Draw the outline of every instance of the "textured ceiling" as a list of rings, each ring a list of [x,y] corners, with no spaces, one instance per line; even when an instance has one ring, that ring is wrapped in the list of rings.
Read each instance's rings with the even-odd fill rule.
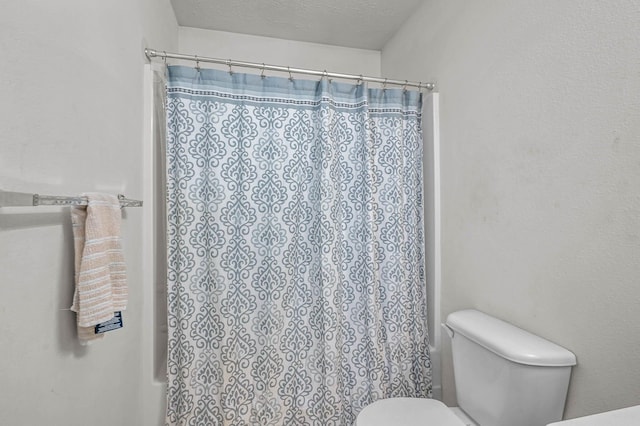
[[[183,26],[279,38],[293,40],[367,49],[380,50],[423,0],[171,0],[179,25]]]

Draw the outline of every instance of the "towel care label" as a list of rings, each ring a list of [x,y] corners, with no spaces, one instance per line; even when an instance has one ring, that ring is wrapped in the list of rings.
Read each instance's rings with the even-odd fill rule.
[[[114,312],[114,317],[111,319],[102,323],[95,325],[95,334],[99,334],[118,329],[123,327],[122,316],[121,311]]]

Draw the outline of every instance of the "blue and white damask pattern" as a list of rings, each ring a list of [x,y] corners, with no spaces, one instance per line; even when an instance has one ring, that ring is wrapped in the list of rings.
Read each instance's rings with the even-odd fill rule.
[[[352,425],[359,410],[376,399],[396,396],[428,397],[431,389],[423,263],[421,94],[397,89],[368,89],[361,85],[268,77],[170,66],[167,104],[168,322],[169,326],[167,420],[168,425]]]

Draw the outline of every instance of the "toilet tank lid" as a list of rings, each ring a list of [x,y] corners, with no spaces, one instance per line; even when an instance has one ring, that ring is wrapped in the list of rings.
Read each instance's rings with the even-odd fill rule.
[[[516,363],[535,366],[546,366],[555,367],[572,366],[576,364],[576,357],[572,352],[558,345],[506,322],[493,317],[476,310],[464,310],[451,313],[447,318],[446,325],[456,333],[460,334],[502,357]]]

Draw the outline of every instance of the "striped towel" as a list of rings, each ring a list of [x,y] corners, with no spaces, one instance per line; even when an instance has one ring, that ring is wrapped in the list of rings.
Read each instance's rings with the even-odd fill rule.
[[[81,195],[88,198],[88,205],[71,207],[71,213],[75,253],[75,290],[73,303],[71,310],[77,312],[78,337],[82,343],[101,338],[104,334],[95,334],[95,325],[114,318],[114,312],[126,309],[128,294],[126,282],[126,270],[120,236],[121,212],[119,200],[114,195],[91,193]]]

